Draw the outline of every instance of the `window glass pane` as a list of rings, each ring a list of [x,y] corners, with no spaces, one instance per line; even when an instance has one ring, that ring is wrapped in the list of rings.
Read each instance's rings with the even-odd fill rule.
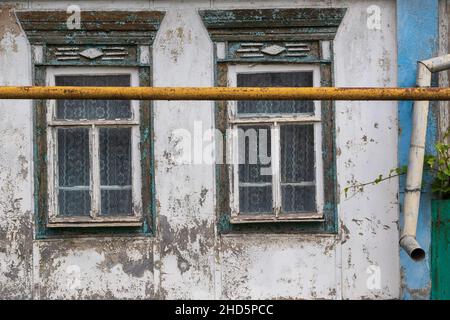
[[[282,212],[294,212],[315,211],[315,173],[314,136],[314,125],[280,125],[280,167],[282,199]]]
[[[239,177],[239,207],[240,213],[255,213],[259,214],[266,213],[272,213],[272,187],[271,183],[272,179],[271,170],[271,134],[269,126],[240,126],[238,136],[239,160],[239,167],[238,171]]]
[[[132,192],[131,187],[127,190],[105,190],[105,188],[102,188],[101,193],[101,215],[107,215],[114,216],[123,215],[132,215]]]
[[[89,119],[101,119],[110,120],[131,118],[130,100],[57,100],[56,117],[58,119],[70,120]],[[130,86],[130,75],[92,75],[74,76],[55,76],[55,85],[61,86]]]
[[[266,73],[244,74],[237,74],[237,87],[313,87],[313,76],[312,72],[280,72],[278,73]],[[289,100],[284,101],[238,101],[237,106],[238,115],[246,115],[258,113],[278,114],[293,113],[314,113],[314,101]]]
[[[271,169],[271,131],[270,126],[239,126],[238,131],[239,163],[239,182],[272,182]]]
[[[286,185],[282,185],[282,212],[286,213],[305,212],[315,212],[316,209],[315,204],[315,186],[304,186]]]
[[[90,167],[89,144],[89,129],[81,128],[72,128],[68,129],[57,129],[58,151],[58,168],[59,182],[58,191],[59,215],[89,215],[90,211],[91,201],[89,189],[90,189]]]
[[[132,197],[131,176],[132,172],[131,165],[131,128],[99,128],[99,135],[100,166],[101,198],[101,214],[106,215],[128,215],[132,214]]]
[[[240,214],[271,214],[273,210],[272,197],[272,188],[270,184],[269,186],[245,187],[239,187],[239,198]]]
[[[89,216],[91,208],[91,199],[89,190],[69,190],[59,189],[59,215],[64,216]]]
[[[280,125],[280,145],[281,176],[282,182],[290,182],[315,181],[315,176],[314,163],[315,159],[314,154],[314,125]]]

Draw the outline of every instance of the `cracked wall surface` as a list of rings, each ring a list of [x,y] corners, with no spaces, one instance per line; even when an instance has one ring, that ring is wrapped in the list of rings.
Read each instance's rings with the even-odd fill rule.
[[[394,179],[379,186],[367,186],[362,192],[344,197],[343,190],[349,183],[371,181],[380,174],[387,174],[397,164],[397,108],[395,102],[336,102],[336,130],[338,182],[341,194],[338,209],[340,227],[338,235],[279,234],[217,235],[215,212],[215,166],[211,164],[181,164],[174,160],[186,146],[174,138],[173,130],[184,129],[194,132],[195,123],[201,122],[203,132],[214,125],[214,104],[209,101],[155,101],[154,106],[154,138],[156,209],[156,234],[152,237],[99,237],[44,240],[33,240],[34,197],[32,115],[31,100],[1,100],[0,108],[0,298],[71,299],[144,299],[167,298],[205,299],[216,298],[283,299],[398,298],[400,294],[400,275],[398,239],[398,181]],[[82,9],[102,9],[107,2],[108,10],[165,10],[166,14],[153,45],[153,85],[158,86],[212,86],[214,82],[212,44],[196,10],[201,8],[344,7],[349,8],[335,39],[335,86],[396,86],[395,1],[306,1],[254,1],[247,3],[229,0],[213,1],[154,1],[35,1],[18,1],[0,4],[0,85],[30,85],[32,81],[30,47],[11,10],[17,9],[64,10],[71,4],[79,4]],[[372,4],[380,7],[380,30],[367,28],[368,8]],[[380,269],[380,286],[375,288],[368,285],[371,265]],[[193,155],[202,152],[192,145]]]

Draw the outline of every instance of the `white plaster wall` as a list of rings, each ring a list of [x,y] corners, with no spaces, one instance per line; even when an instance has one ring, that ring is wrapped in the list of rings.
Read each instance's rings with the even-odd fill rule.
[[[34,268],[31,268],[31,246],[24,245],[23,253],[17,248],[26,241],[31,242],[32,190],[32,125],[30,101],[0,101],[1,159],[0,224],[7,240],[0,240],[0,283],[5,290],[0,295],[5,298],[20,295],[15,288],[20,283],[23,297],[30,297],[34,283],[34,298],[99,298],[106,297],[129,298],[331,298],[398,298],[400,289],[398,249],[398,211],[396,178],[380,186],[366,187],[363,192],[347,199],[342,195],[338,208],[340,227],[339,235],[274,235],[216,236],[214,210],[214,165],[180,165],[172,161],[180,150],[172,130],[186,129],[193,133],[194,123],[201,123],[204,131],[214,125],[213,102],[181,101],[176,102],[158,101],[154,103],[157,218],[158,231],[154,239],[106,239],[99,241],[87,239],[33,242]],[[202,8],[318,7],[323,6],[349,7],[335,41],[335,81],[337,86],[396,86],[395,1],[307,1],[218,1],[137,1],[20,1],[15,4],[28,9],[66,9],[68,4],[79,4],[82,9],[104,9],[106,3],[108,10],[163,10],[167,12],[153,46],[154,86],[213,86],[212,44],[196,10]],[[367,182],[397,166],[397,108],[395,102],[336,102],[338,184],[341,190],[354,181]],[[23,85],[31,83],[29,47],[22,33],[14,31],[0,37],[0,85]],[[381,13],[381,28],[373,31],[367,28],[367,7],[377,4]],[[67,270],[72,265],[80,266],[81,286],[75,291],[67,285]],[[381,288],[371,289],[367,284],[370,275],[366,272],[369,265],[380,270]],[[29,224],[19,230],[15,218],[23,216]],[[17,213],[11,214],[11,199],[19,199]],[[28,174],[18,179],[22,171]],[[126,255],[133,248],[134,254]]]
[[[31,102],[24,100],[0,100],[0,296],[8,296],[19,299],[31,296],[31,260],[32,222],[33,192],[32,185]],[[0,8],[0,85],[31,85],[30,62],[30,56],[26,38],[15,23],[15,17],[7,7]]]
[[[354,195],[349,191],[349,197],[341,196],[339,215],[341,225],[347,235],[342,244],[342,298],[357,298],[361,297],[374,298],[395,298],[399,296],[400,279],[399,268],[398,225],[398,179],[392,179],[380,185],[364,187],[364,192]],[[352,2],[335,39],[335,86],[361,87],[366,86],[381,87],[396,86],[396,72],[395,1],[369,2]],[[338,181],[342,192],[344,187],[353,182],[365,182],[372,181],[380,174],[387,176],[392,168],[397,167],[397,104],[393,102],[343,102],[336,102],[337,145],[338,149],[337,165]],[[370,30],[367,26],[367,8],[374,4],[379,5],[381,16],[380,29]],[[381,279],[381,290],[369,290],[367,284],[369,274],[365,271],[372,265],[379,268]]]
[[[177,165],[173,163],[181,150],[174,130],[185,129],[194,135],[194,123],[198,122],[206,130],[213,127],[213,106],[212,102],[190,101],[181,101],[175,102],[157,101],[154,108],[156,181],[158,218],[161,238],[161,271],[160,286],[162,296],[168,298],[209,298],[214,296],[214,206],[213,202],[214,166],[202,164]],[[180,5],[168,10],[154,45],[154,86],[211,86],[213,82],[212,63],[212,47],[194,6],[190,5]],[[202,147],[197,150],[192,150],[192,155],[202,153]],[[172,239],[171,244],[166,245],[168,239]]]
[[[96,238],[84,239],[40,241],[34,245],[36,271],[34,277],[35,289],[34,298],[47,299],[150,299],[154,298],[153,244],[150,238],[140,239],[128,239],[121,237],[100,239]]]

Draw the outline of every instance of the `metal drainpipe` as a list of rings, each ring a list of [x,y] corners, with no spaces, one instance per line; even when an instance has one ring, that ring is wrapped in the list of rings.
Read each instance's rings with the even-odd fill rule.
[[[425,252],[416,239],[416,234],[419,209],[424,159],[426,136],[428,112],[429,112],[429,101],[415,101],[413,108],[413,119],[411,141],[409,152],[409,158],[406,182],[405,190],[404,209],[404,225],[400,241],[400,245],[414,261],[419,261],[425,259]],[[418,62],[417,67],[417,87],[431,87],[431,73],[450,69],[450,54]]]

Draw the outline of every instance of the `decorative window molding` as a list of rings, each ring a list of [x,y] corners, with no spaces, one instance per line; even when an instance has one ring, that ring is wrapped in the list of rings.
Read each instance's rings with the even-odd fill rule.
[[[330,62],[330,43],[334,38],[338,28],[346,12],[346,8],[304,8],[299,9],[221,10],[201,10],[199,13],[212,40],[216,43],[222,43],[221,48],[223,52],[217,57],[219,61],[226,61],[231,62],[235,61],[262,62],[267,61],[317,63]]]
[[[57,11],[16,11],[17,16],[32,46],[42,46],[42,56],[39,64],[46,65],[118,65],[135,66],[149,65],[150,59],[149,55],[151,51],[149,47],[153,42],[165,12],[153,11],[132,12],[126,11],[82,11],[80,29],[69,30],[66,24],[69,15],[65,12]],[[143,59],[146,54],[147,58]]]
[[[152,235],[154,227],[154,186],[153,181],[152,110],[150,101],[140,101],[132,106],[133,119],[119,120],[70,120],[74,126],[70,124],[52,117],[48,111],[54,110],[54,101],[34,100],[35,176],[36,238],[45,238],[119,234],[134,235]],[[34,75],[34,85],[48,85],[54,83],[56,75],[77,75],[102,74],[102,70],[107,74],[129,74],[132,80],[130,85],[151,86],[151,46],[164,16],[164,12],[150,11],[135,12],[121,11],[82,11],[80,29],[68,30],[66,22],[70,14],[59,11],[16,11],[17,16],[31,44]],[[90,143],[91,150],[98,150],[98,143],[95,133],[99,134],[98,126],[129,126],[132,133],[133,172],[138,173],[140,179],[132,181],[133,199],[133,211],[131,217],[105,218],[94,216],[91,222],[86,216],[82,219],[62,218],[57,217],[57,197],[50,194],[56,185],[50,169],[54,171],[55,163],[49,160],[50,156],[56,157],[55,151],[48,148],[57,141],[53,128],[74,127],[87,126],[96,142]],[[98,156],[94,156],[93,164],[98,166]],[[117,186],[106,187],[115,190]],[[101,205],[91,206],[95,209]],[[136,136],[140,141],[134,141]],[[99,200],[98,194],[94,199]]]
[[[333,41],[339,26],[346,12],[346,8],[302,8],[296,9],[226,10],[203,10],[198,11],[214,44],[215,60],[215,77],[217,86],[232,86],[238,70],[264,69],[269,72],[281,72],[290,66],[294,70],[311,65],[311,69],[320,79],[320,86],[331,86],[333,78]],[[236,169],[231,165],[217,164],[217,206],[216,211],[218,222],[218,228],[221,233],[284,232],[337,233],[337,189],[335,167],[335,135],[334,112],[331,101],[320,101],[320,124],[318,128],[321,132],[316,142],[320,144],[323,181],[315,181],[324,189],[315,194],[318,205],[316,214],[294,215],[281,217],[275,209],[273,218],[243,217],[236,213],[236,192]],[[218,101],[216,105],[216,127],[224,133],[243,121],[266,124],[271,123],[274,118],[261,122],[261,117],[257,115],[256,119],[236,118],[233,109],[234,102]],[[301,123],[298,116],[282,117],[281,120],[293,123]],[[228,144],[224,145],[223,154],[227,154],[227,149],[236,150]],[[274,191],[275,203],[282,201]]]
[[[80,11],[80,29],[69,29],[67,23],[69,16],[65,11],[16,11],[16,14],[30,42],[34,44],[93,44],[98,43],[121,44],[152,44],[164,16],[164,12],[160,11]]]

